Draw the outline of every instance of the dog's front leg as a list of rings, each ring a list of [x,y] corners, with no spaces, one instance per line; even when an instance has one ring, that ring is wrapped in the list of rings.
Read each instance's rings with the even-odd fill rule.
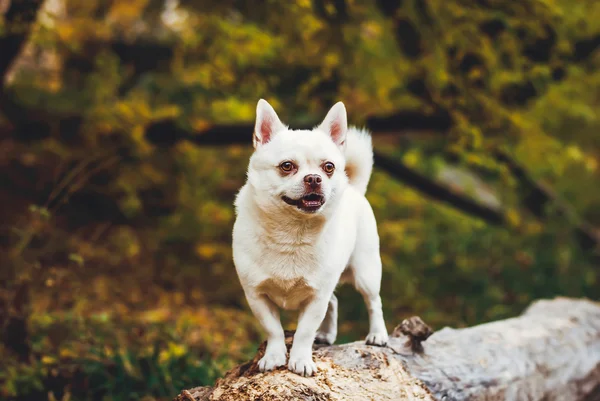
[[[257,294],[249,290],[246,294],[249,305],[252,311],[268,335],[266,351],[264,356],[259,360],[258,367],[261,372],[269,371],[281,366],[285,365],[287,350],[285,344],[285,335],[280,321],[279,312],[276,305],[267,297],[263,295]]]
[[[331,294],[327,296],[320,295],[311,300],[300,312],[297,329],[295,333],[292,347],[290,353],[290,357],[288,365],[289,370],[303,376],[312,376],[317,370],[316,366],[312,359],[312,347],[315,337],[317,331],[326,314]]]

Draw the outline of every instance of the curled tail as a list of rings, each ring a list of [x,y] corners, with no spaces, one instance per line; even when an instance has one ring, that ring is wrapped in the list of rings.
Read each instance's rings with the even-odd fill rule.
[[[347,133],[345,154],[346,160],[346,173],[349,178],[350,184],[363,194],[365,194],[370,178],[373,166],[373,152],[371,136],[367,130],[353,127],[349,127]]]

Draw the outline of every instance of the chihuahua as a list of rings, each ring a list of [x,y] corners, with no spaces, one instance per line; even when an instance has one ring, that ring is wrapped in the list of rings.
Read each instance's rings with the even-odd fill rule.
[[[246,182],[235,199],[236,219],[233,230],[233,256],[236,269],[250,308],[268,335],[265,354],[258,364],[260,371],[269,371],[287,363],[288,369],[303,376],[312,376],[317,369],[312,357],[313,342],[333,344],[337,335],[337,301],[334,291],[338,283],[349,282],[362,294],[368,308],[370,329],[366,339],[367,345],[386,346],[388,335],[383,316],[380,290],[382,267],[379,251],[379,239],[374,214],[365,194],[372,170],[373,156],[371,137],[366,131],[348,126],[345,106],[340,101],[332,107],[321,124],[312,130],[293,130],[284,125],[269,103],[262,99],[258,102],[253,142],[255,150],[250,159]],[[299,310],[299,318],[288,361],[284,334],[278,309]]]

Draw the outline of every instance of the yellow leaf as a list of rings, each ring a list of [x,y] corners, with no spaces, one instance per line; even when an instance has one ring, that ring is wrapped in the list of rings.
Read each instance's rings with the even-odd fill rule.
[[[419,154],[415,151],[408,151],[403,158],[404,163],[410,167],[414,167],[415,166],[419,163],[419,158],[420,160]]]
[[[155,310],[150,310],[145,312],[141,314],[141,320],[144,321],[154,323],[163,322],[169,319],[170,313],[168,309],[153,309]]]
[[[48,365],[55,364],[57,361],[56,357],[45,355],[43,357],[42,355],[41,361],[43,364]]]
[[[513,209],[509,209],[506,213],[506,217],[508,221],[508,223],[512,226],[519,226],[521,222],[521,218],[518,212]]]
[[[205,259],[210,259],[216,255],[218,251],[217,251],[216,247],[212,244],[198,244],[195,249],[197,254],[201,257]]]
[[[579,147],[572,145],[568,147],[567,148],[567,155],[572,159],[576,161],[578,161],[582,159],[583,158],[583,154],[580,149]]]
[[[79,355],[72,350],[68,348],[63,348],[59,351],[59,355],[61,359],[66,359],[75,358]]]
[[[187,350],[186,346],[181,344],[177,344],[173,342],[169,342],[168,346],[166,350],[164,349],[160,351],[159,356],[159,363],[163,364],[169,360],[179,358],[186,354]]]

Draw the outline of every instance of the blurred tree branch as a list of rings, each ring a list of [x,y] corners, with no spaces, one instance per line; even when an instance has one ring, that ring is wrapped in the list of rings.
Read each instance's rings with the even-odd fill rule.
[[[583,221],[574,209],[547,185],[537,181],[531,177],[524,167],[511,157],[508,152],[498,149],[493,150],[494,157],[500,162],[507,166],[509,170],[518,183],[521,202],[524,208],[541,220],[546,220],[553,215],[563,217],[567,217],[573,223],[579,244],[585,251],[592,251],[596,250],[600,243],[600,238],[593,226],[587,222]],[[548,209],[554,209],[553,213]]]
[[[445,186],[440,184],[420,173],[410,168],[399,160],[384,155],[375,151],[375,166],[385,171],[392,177],[425,195],[433,199],[443,202],[468,215],[479,218],[492,225],[502,225],[506,224],[506,219],[502,211],[479,203],[468,197],[458,193]]]
[[[42,0],[4,0],[8,5],[4,14],[5,23],[7,32],[0,37],[0,77],[0,93],[3,92],[6,73],[20,52],[28,37],[34,21],[36,20],[37,13],[43,2]]]

